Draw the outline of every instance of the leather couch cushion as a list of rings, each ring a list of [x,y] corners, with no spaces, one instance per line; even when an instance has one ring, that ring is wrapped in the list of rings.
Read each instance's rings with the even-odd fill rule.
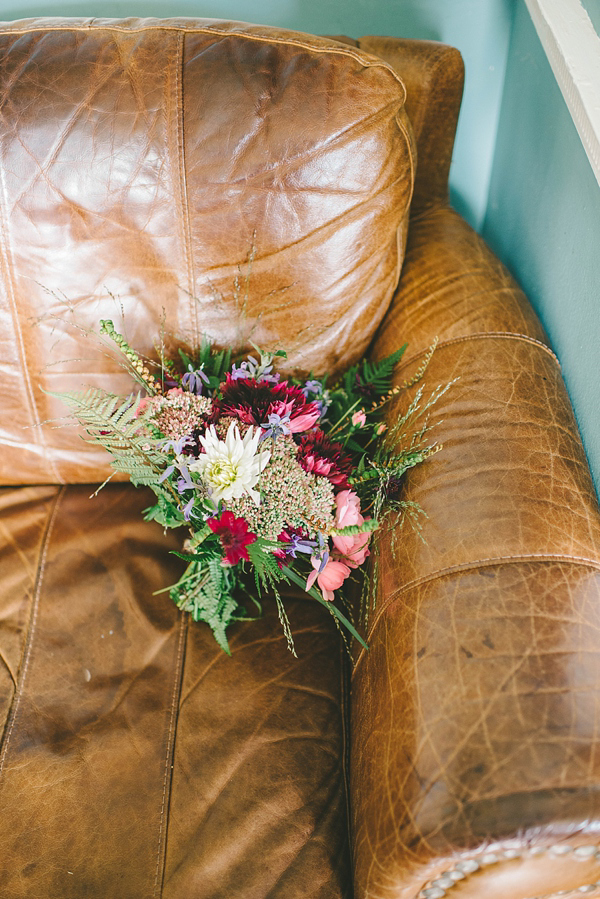
[[[344,673],[339,636],[328,613],[316,602],[287,601],[299,658],[289,654],[274,603],[265,600],[263,618],[230,628],[231,659],[220,650],[206,626],[189,623],[167,596],[152,594],[177,579],[182,563],[166,551],[178,545],[177,537],[140,518],[149,495],[128,485],[108,485],[92,502],[87,486],[1,488],[0,564],[3,574],[0,590],[0,808],[0,894],[11,899],[143,899],[161,895],[165,899],[337,899],[348,896],[350,875],[344,773]]]
[[[2,251],[0,263],[0,391],[3,401],[0,431],[0,483],[93,482],[104,478],[109,470],[105,454],[82,443],[72,431],[39,424],[65,414],[61,402],[42,392],[77,389],[89,383],[122,392],[131,382],[86,330],[105,317],[115,320],[139,350],[152,352],[164,312],[167,331],[193,344],[203,333],[238,350],[253,343],[288,350],[289,366],[306,371],[339,371],[363,354],[390,301],[403,259],[408,209],[413,185],[414,149],[404,109],[405,89],[397,74],[383,62],[355,48],[301,34],[211,20],[25,20],[0,26],[0,88],[2,92]],[[3,450],[19,446],[16,458]]]

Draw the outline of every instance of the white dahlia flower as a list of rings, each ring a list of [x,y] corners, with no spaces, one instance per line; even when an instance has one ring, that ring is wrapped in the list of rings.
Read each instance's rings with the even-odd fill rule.
[[[187,467],[193,471],[198,472],[210,491],[213,499],[227,501],[241,498],[244,493],[248,494],[258,507],[260,503],[260,493],[254,489],[260,475],[268,463],[271,453],[266,450],[257,451],[261,432],[260,428],[249,427],[244,437],[241,437],[237,424],[232,422],[229,427],[224,441],[219,438],[213,424],[208,428],[204,436],[200,436],[199,440],[205,452]]]

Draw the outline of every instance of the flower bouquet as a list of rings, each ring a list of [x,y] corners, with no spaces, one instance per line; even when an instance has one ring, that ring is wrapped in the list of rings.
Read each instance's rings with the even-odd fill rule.
[[[389,430],[384,420],[385,405],[405,386],[391,388],[393,372],[406,347],[378,362],[364,361],[348,370],[341,380],[329,386],[327,378],[283,379],[274,367],[285,352],[257,352],[236,364],[227,350],[213,348],[206,339],[195,352],[179,351],[177,359],[167,359],[161,347],[159,363],[140,356],[109,321],[101,321],[100,334],[120,350],[122,361],[142,389],[123,398],[96,388],[61,395],[93,442],[101,445],[111,454],[113,469],[127,474],[134,485],[150,487],[157,501],[145,511],[145,518],[168,528],[186,527],[189,531],[179,554],[188,564],[178,582],[165,589],[180,609],[210,626],[219,645],[229,653],[226,629],[235,621],[246,618],[245,597],[258,606],[259,597],[267,591],[273,594],[290,649],[294,651],[292,634],[279,588],[282,583],[298,585],[329,610],[339,628],[364,644],[339,588],[369,557],[371,536],[390,515],[415,517],[417,508],[398,497],[398,484],[404,472],[427,458],[438,448],[423,439],[429,428],[424,412],[440,394],[440,389],[420,408],[421,390],[405,412]],[[411,384],[422,376],[432,349]]]

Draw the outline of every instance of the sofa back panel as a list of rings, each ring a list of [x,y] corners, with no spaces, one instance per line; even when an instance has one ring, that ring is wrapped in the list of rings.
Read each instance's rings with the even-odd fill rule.
[[[413,218],[432,208],[444,203],[448,197],[448,178],[464,83],[464,64],[459,51],[455,48],[433,41],[422,41],[376,36],[364,36],[356,43],[360,48],[384,60],[400,73],[407,90],[406,110],[410,118],[417,147],[419,162],[410,214]]]
[[[254,343],[288,350],[290,369],[339,371],[362,354],[387,308],[401,269],[413,181],[414,151],[404,110],[404,88],[396,73],[375,58],[334,42],[277,30],[196,20],[95,20],[29,20],[0,28],[2,264],[0,391],[4,402],[0,439],[0,483],[89,482],[103,479],[110,470],[103,455],[80,441],[72,429],[54,428],[48,422],[65,414],[62,402],[42,391],[62,392],[93,384],[121,393],[130,389],[130,381],[96,338],[86,333],[102,318],[112,318],[139,350],[151,353],[164,317],[167,332],[190,344],[204,334],[239,351]]]

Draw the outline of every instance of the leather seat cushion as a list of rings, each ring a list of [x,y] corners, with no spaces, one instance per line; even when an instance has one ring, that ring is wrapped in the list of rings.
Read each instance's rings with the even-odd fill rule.
[[[263,618],[231,628],[231,659],[217,647],[206,625],[187,623],[166,595],[152,593],[176,580],[182,563],[166,550],[179,544],[176,534],[166,540],[159,526],[142,522],[140,512],[150,497],[126,485],[109,485],[92,501],[86,486],[1,489],[0,566],[3,572],[0,599],[0,707],[5,725],[0,760],[0,843],[3,847],[0,892],[14,899],[39,895],[45,899],[139,899],[143,897],[260,899],[264,897],[338,899],[348,894],[349,871],[344,763],[344,672],[337,633],[323,607],[305,600],[287,601],[299,657],[296,661],[288,651],[273,603],[265,598]]]

